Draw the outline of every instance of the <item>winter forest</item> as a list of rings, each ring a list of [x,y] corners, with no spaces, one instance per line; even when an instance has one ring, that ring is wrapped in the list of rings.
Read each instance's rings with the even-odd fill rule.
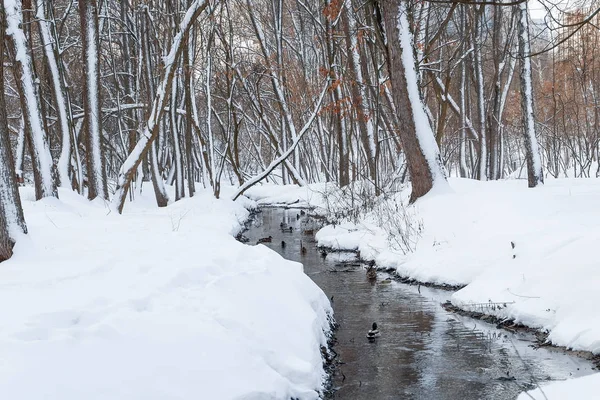
[[[0,359],[7,353],[7,366],[0,365],[0,390],[14,399],[61,398],[374,399],[418,393],[437,399],[593,399],[600,385],[591,368],[600,365],[600,314],[593,305],[600,280],[594,249],[600,236],[600,96],[600,4],[594,1],[458,0],[3,0],[0,16],[0,306]],[[534,347],[553,346],[570,353],[552,362],[511,345],[516,353],[500,379],[490,375],[491,384],[451,386],[415,384],[426,378],[360,375],[378,365],[399,361],[371,358],[372,344],[392,352],[399,345],[389,318],[404,318],[401,311],[391,311],[389,295],[403,291],[432,302],[413,325],[427,331],[453,317],[484,335],[533,334]],[[359,299],[339,295],[341,271],[357,280],[349,290],[366,291],[377,312],[360,312],[360,339],[343,344]],[[499,361],[490,355],[479,368],[488,375]],[[450,346],[446,336],[424,339],[421,331],[419,339]],[[328,279],[311,276],[315,268],[329,268]],[[365,354],[344,366],[354,353]],[[556,367],[563,361],[578,368]]]

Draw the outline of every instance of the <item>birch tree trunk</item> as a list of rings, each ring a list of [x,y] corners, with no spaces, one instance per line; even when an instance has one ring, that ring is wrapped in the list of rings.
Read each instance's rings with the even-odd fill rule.
[[[146,90],[148,103],[151,102],[155,95],[155,85],[153,77],[154,66],[152,62],[150,30],[150,19],[147,12],[141,19],[143,25],[141,30],[142,36],[140,41],[142,42],[143,65],[142,72],[145,78],[146,86]],[[147,159],[149,166],[151,179],[158,207],[165,207],[168,203],[169,199],[160,170],[158,162],[158,153],[156,143],[152,143]],[[135,151],[136,141],[130,147],[129,153],[131,154]],[[159,126],[157,133],[158,136],[160,129],[160,123]],[[139,130],[143,132],[143,127]],[[146,157],[142,155],[142,160]],[[132,179],[135,175],[134,173]]]
[[[59,180],[58,185],[71,188],[71,181],[69,177],[69,168],[71,160],[72,151],[72,140],[74,136],[72,118],[72,113],[69,95],[67,89],[57,36],[54,24],[55,23],[52,11],[52,5],[46,0],[38,0],[36,14],[46,61],[50,73],[52,92],[57,111],[61,137],[61,151],[57,167]],[[81,185],[80,181],[77,186]]]
[[[417,73],[415,67],[413,36],[409,22],[406,0],[393,0],[387,4],[383,11],[383,17],[388,40],[387,46],[388,56],[388,71],[393,89],[392,97],[397,108],[399,127],[399,135],[408,165],[408,169],[412,184],[412,191],[410,199],[410,204],[430,191],[434,185],[446,185],[446,179],[437,144],[419,93]]]
[[[185,121],[185,157],[187,168],[187,179],[189,196],[193,198],[195,191],[194,169],[193,154],[193,122],[192,118],[193,113],[191,96],[195,96],[194,89],[193,78],[194,68],[193,64],[194,46],[193,36],[188,33],[185,37],[184,42],[184,66],[183,66],[185,77],[184,92],[186,116]]]
[[[16,178],[14,163],[11,151],[4,93],[4,79],[0,79],[0,262],[12,257],[12,251],[16,238],[17,233],[27,233],[27,229],[24,218]],[[0,10],[0,43],[4,43],[5,26],[5,19],[4,10]],[[0,51],[0,76],[4,77],[4,51]]]
[[[21,0],[4,0],[4,7],[6,15],[7,28],[6,32],[11,38],[8,49],[14,64],[13,70],[18,89],[25,125],[25,132],[28,137],[32,155],[36,200],[45,197],[59,197],[52,171],[52,158],[49,150],[47,134],[42,116],[38,87],[35,83],[36,79],[31,53],[27,38],[23,29],[23,13]]]
[[[475,78],[477,86],[477,107],[479,115],[480,130],[479,145],[479,165],[478,178],[483,181],[487,180],[488,151],[487,150],[486,114],[485,109],[485,93],[482,55],[483,27],[485,20],[485,5],[480,5],[475,11],[475,18],[474,45],[474,64]]]
[[[530,44],[528,11],[527,2],[523,2],[519,4],[519,50],[521,61],[521,75],[520,80],[522,113],[528,176],[528,187],[535,187],[543,183],[543,174],[542,165],[535,129],[533,95],[532,78],[530,53]]]
[[[100,54],[98,28],[98,9],[96,0],[79,0],[79,9],[82,37],[83,58],[85,65],[85,72],[83,100],[85,114],[83,132],[85,136],[87,152],[86,157],[87,166],[88,198],[92,200],[98,197],[108,200],[108,191],[104,156],[102,146],[101,108],[100,91],[100,71],[99,58]]]

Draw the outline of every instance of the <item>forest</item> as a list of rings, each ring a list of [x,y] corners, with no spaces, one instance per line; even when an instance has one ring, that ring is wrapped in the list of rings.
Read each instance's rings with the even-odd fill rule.
[[[118,232],[131,243],[146,234],[125,227],[129,218],[147,229],[157,229],[143,213],[170,220],[170,234],[192,220],[209,233],[212,222],[188,210],[211,209],[224,225],[237,227],[224,233],[240,236],[251,202],[291,206],[299,202],[312,209],[306,190],[324,197],[324,187],[334,187],[337,195],[317,201],[331,227],[341,226],[344,232],[322,229],[315,244],[333,250],[352,250],[378,264],[385,253],[378,239],[402,254],[392,264],[399,274],[417,281],[460,288],[477,281],[469,260],[453,259],[459,246],[445,257],[469,270],[448,269],[448,275],[410,266],[425,243],[473,243],[501,240],[520,261],[512,231],[528,235],[527,257],[550,253],[553,238],[559,246],[586,235],[559,225],[549,227],[556,234],[543,243],[533,227],[549,225],[563,210],[593,212],[592,202],[600,198],[593,180],[580,186],[580,178],[600,178],[600,61],[599,4],[594,0],[555,2],[545,0],[32,0],[3,0],[0,18],[0,268],[28,263],[29,246],[67,252],[89,231],[91,247],[95,229]],[[74,229],[55,245],[48,229],[67,229],[72,220],[54,215],[62,206],[90,216],[89,228]],[[314,333],[322,345],[332,306],[317,291],[311,294],[322,329]],[[485,300],[485,286],[479,293],[459,291],[452,301],[460,307]],[[487,256],[472,259],[498,260],[507,250],[489,246]],[[550,335],[549,340],[569,348],[572,336]],[[160,235],[147,236],[148,246],[132,245],[132,252],[144,253]],[[566,193],[590,197],[555,202],[549,198]],[[428,195],[451,190],[457,195],[440,200]],[[461,225],[472,219],[480,230],[467,232]],[[578,346],[595,354],[600,350],[587,342]],[[364,232],[372,242],[363,250],[365,235],[355,238],[355,232]],[[523,208],[504,211],[502,205],[520,203]],[[524,318],[524,325],[547,325],[535,319]],[[305,385],[314,389],[320,378],[310,377]],[[71,253],[86,264],[82,248]],[[482,210],[501,212],[495,220]],[[498,314],[518,321],[520,314]],[[579,221],[587,228],[591,213]],[[110,246],[109,235],[98,242]],[[184,244],[173,239],[172,249]]]
[[[145,181],[152,181],[158,207],[169,203],[165,185],[175,186],[175,200],[195,194],[197,184],[211,188],[217,198],[222,184],[240,186],[238,194],[262,179],[302,185],[330,180],[343,187],[355,181],[368,181],[379,194],[397,182],[413,181],[413,200],[427,192],[436,176],[456,176],[484,180],[528,175],[529,187],[541,183],[544,176],[596,177],[598,148],[596,41],[593,7],[579,8],[577,12],[547,13],[551,18],[530,21],[526,1],[501,3],[437,1],[427,2],[327,1],[322,4],[299,1],[27,1],[5,1],[4,22],[2,137],[3,229],[14,225],[26,230],[15,187],[24,183],[35,184],[36,199],[57,195],[57,187],[68,187],[90,198],[110,199],[119,212]],[[393,29],[398,18],[403,30]]]

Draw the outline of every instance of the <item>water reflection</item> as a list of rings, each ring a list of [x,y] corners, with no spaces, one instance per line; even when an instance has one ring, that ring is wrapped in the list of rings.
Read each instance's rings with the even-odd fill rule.
[[[525,334],[509,334],[490,325],[446,312],[439,304],[450,296],[449,292],[397,283],[381,283],[388,276],[380,273],[376,282],[367,280],[364,267],[356,262],[353,254],[330,254],[325,257],[316,249],[311,230],[315,229],[312,221],[301,215],[299,211],[265,208],[246,234],[252,244],[262,237],[273,236],[272,242],[266,244],[286,258],[303,263],[305,272],[332,298],[335,317],[340,326],[335,347],[341,363],[334,376],[335,399],[437,399],[441,400],[498,399],[514,399],[521,390],[532,387],[534,381],[560,380],[592,373],[592,364],[578,358],[567,356],[552,350],[531,348],[533,337]],[[365,336],[373,322],[377,322],[382,336],[372,343]],[[308,249],[303,255],[301,247]]]

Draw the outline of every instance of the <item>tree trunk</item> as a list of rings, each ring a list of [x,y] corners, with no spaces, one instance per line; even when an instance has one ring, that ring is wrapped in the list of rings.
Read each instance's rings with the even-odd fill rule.
[[[12,257],[12,248],[13,248],[17,233],[27,233],[27,229],[24,218],[17,183],[10,143],[4,94],[4,79],[0,79],[0,262]],[[4,44],[4,36],[6,28],[4,10],[0,10],[0,44]],[[0,76],[4,77],[4,51],[0,51]]]
[[[479,147],[479,163],[478,178],[483,181],[487,180],[488,159],[485,102],[485,94],[482,53],[483,27],[485,19],[485,5],[480,5],[475,11],[475,16],[474,47],[474,64],[475,78],[477,86],[477,107],[479,115],[480,130]]]
[[[25,126],[25,132],[28,137],[31,151],[36,195],[36,199],[53,196],[58,197],[56,186],[52,171],[52,159],[49,148],[47,134],[42,116],[39,92],[32,60],[31,51],[23,27],[22,1],[18,0],[4,0],[4,6],[8,31],[12,39],[9,43],[8,50],[14,65],[13,70],[19,93]]]
[[[69,177],[69,168],[71,160],[72,139],[74,138],[71,104],[64,77],[64,72],[57,35],[54,25],[55,23],[52,10],[52,5],[46,0],[38,0],[36,17],[38,21],[40,33],[46,61],[51,76],[52,90],[53,97],[56,107],[61,135],[61,152],[57,166],[59,182],[59,185],[65,187],[71,187],[71,180]]]
[[[393,0],[387,4],[383,11],[383,17],[387,34],[388,70],[392,86],[394,103],[397,107],[399,126],[399,135],[407,161],[409,173],[412,184],[412,190],[410,201],[412,203],[430,191],[434,185],[446,185],[446,180],[438,148],[419,93],[418,80],[415,64],[412,34],[407,14],[406,0]]]
[[[96,0],[79,0],[80,21],[81,25],[83,58],[85,64],[83,101],[84,105],[84,135],[86,142],[87,179],[88,183],[88,198],[92,200],[98,197],[108,200],[108,193],[105,163],[101,142],[102,136],[100,86],[100,71],[99,58],[100,54],[98,28],[98,11]]]
[[[535,132],[534,113],[533,94],[530,51],[530,43],[527,1],[519,5],[520,10],[519,23],[519,52],[521,60],[521,76],[520,80],[521,92],[521,100],[525,142],[526,157],[528,173],[528,187],[535,187],[543,183],[543,175],[542,164]]]

